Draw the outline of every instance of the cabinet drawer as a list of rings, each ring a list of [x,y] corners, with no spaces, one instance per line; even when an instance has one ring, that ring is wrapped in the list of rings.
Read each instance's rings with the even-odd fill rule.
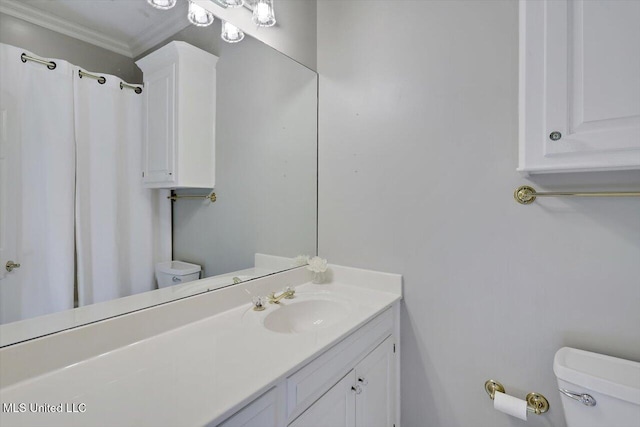
[[[387,309],[360,329],[339,343],[310,363],[287,378],[287,415],[290,420],[308,407],[342,377],[363,357],[393,332],[393,317],[391,309]]]

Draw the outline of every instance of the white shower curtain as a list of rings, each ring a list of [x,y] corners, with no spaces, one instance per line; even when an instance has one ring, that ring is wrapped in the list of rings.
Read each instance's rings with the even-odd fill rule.
[[[72,67],[64,61],[55,60],[57,66],[53,71],[40,64],[21,61],[21,53],[34,56],[31,52],[0,43],[0,270],[0,324],[72,308],[74,303],[74,240],[75,145],[74,141]],[[20,268],[8,273],[4,267],[9,260],[22,264]]]
[[[77,159],[76,232],[78,289],[79,305],[86,305],[155,289],[154,267],[156,262],[171,259],[170,238],[171,228],[169,192],[165,190],[150,190],[142,187],[142,97],[131,90],[119,88],[121,80],[114,76],[99,74],[106,77],[106,84],[101,84],[90,78],[74,78]]]
[[[79,305],[85,305],[155,289],[154,264],[171,258],[171,209],[167,190],[142,189],[141,96],[128,89],[120,90],[120,79],[106,74],[106,84],[101,85],[96,80],[78,77],[78,67],[54,58],[56,65],[54,71],[39,63],[20,61],[22,52],[35,58],[40,55],[0,43],[0,324],[74,308],[74,289],[77,285]],[[20,268],[8,273],[4,267],[9,260],[21,264]]]

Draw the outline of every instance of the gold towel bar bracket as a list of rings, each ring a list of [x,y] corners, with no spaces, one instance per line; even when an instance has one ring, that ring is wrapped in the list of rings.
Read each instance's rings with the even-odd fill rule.
[[[171,194],[173,195],[166,197],[169,199],[174,202],[179,199],[184,199],[188,198],[193,199],[207,199],[212,203],[216,202],[217,198],[216,193],[214,192],[208,195],[179,195]]]
[[[527,186],[519,186],[514,192],[514,199],[519,203],[525,205],[533,203],[537,197],[640,197],[640,192],[537,192],[533,187]]]
[[[525,399],[527,402],[527,411],[539,415],[547,412],[550,406],[548,400],[542,395],[538,393],[532,392],[527,394]],[[485,390],[492,400],[495,398],[495,393],[497,392],[506,393],[503,385],[497,381],[489,379],[485,383]]]

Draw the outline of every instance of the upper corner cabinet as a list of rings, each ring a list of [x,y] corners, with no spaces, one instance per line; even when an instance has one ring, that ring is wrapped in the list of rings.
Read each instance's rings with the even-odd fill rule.
[[[217,57],[184,42],[173,41],[136,62],[144,74],[143,127],[143,185],[148,188],[215,188],[215,126],[216,104],[216,71]]]
[[[519,115],[520,119],[519,148],[519,171],[530,173],[640,169],[640,1],[598,0],[520,0],[520,64]]]

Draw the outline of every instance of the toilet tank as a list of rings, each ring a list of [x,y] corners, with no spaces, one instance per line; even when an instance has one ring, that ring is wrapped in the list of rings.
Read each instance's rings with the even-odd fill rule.
[[[177,261],[169,261],[156,264],[155,273],[159,289],[188,282],[198,280],[200,277],[201,267],[202,266],[175,260]]]
[[[559,389],[578,394],[587,394],[595,398],[595,406],[589,406],[560,392],[561,400],[565,415],[567,427],[640,427],[640,363],[576,349],[565,347],[557,351],[555,355],[553,368],[557,379]]]

